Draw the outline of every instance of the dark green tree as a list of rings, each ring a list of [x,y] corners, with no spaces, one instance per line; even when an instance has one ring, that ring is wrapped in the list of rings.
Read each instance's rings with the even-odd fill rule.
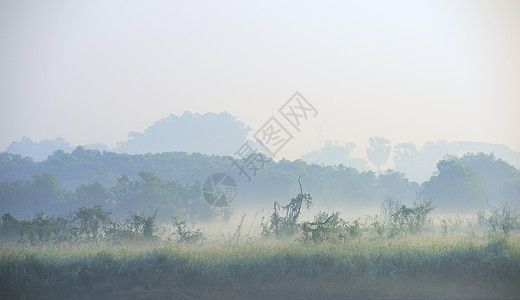
[[[110,196],[106,187],[99,181],[95,181],[87,184],[83,184],[76,189],[75,194],[77,200],[79,205],[83,206],[104,205],[108,205],[107,201],[109,200]]]
[[[482,180],[478,175],[476,171],[469,167],[463,165],[452,158],[447,158],[437,163],[437,174],[433,176],[427,181],[422,184],[420,194],[423,199],[431,200],[436,207],[441,211],[445,212],[454,211],[474,212],[486,208],[487,192],[483,184]]]

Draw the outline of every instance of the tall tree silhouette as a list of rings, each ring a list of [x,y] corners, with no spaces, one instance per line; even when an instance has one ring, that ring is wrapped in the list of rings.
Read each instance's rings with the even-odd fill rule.
[[[388,160],[392,148],[391,143],[389,140],[382,137],[371,137],[369,140],[370,146],[366,149],[367,156],[371,163],[373,163],[377,168],[379,175],[380,173],[380,167]]]

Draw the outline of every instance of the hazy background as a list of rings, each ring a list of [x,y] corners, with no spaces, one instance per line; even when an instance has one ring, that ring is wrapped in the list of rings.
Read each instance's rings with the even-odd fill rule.
[[[421,145],[428,141],[471,141],[505,145],[515,151],[520,151],[520,118],[520,1],[323,1],[264,1],[256,3],[237,1],[92,1],[74,2],[52,1],[0,1],[0,150],[25,136],[37,141],[61,137],[72,145],[102,143],[112,148],[127,140],[130,131],[141,132],[156,121],[174,114],[179,116],[188,110],[194,113],[228,112],[251,127],[253,134],[295,91],[299,91],[320,111],[282,151],[279,155],[294,159],[325,146],[327,141],[351,142],[358,146],[352,151],[363,157],[370,136],[384,136],[396,144],[406,142]]]

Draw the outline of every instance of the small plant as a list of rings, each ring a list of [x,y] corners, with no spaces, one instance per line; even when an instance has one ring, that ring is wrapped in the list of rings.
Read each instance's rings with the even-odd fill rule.
[[[442,219],[441,220],[441,231],[443,236],[446,237],[448,233],[448,227],[447,220],[448,219],[444,218]]]
[[[350,237],[357,237],[361,235],[361,225],[358,218],[352,222],[352,224],[348,221],[345,222],[345,227]]]
[[[377,215],[376,215],[373,222],[371,224],[372,227],[377,236],[381,238],[384,237],[385,231],[385,227],[383,223],[383,221],[382,223]]]
[[[206,239],[200,228],[195,230],[195,226],[193,223],[191,227],[187,226],[185,221],[179,221],[174,217],[172,224],[174,227],[175,232],[173,234],[177,236],[177,241],[180,243],[201,243]]]
[[[237,243],[239,242],[241,237],[242,233],[243,226],[246,215],[247,214],[244,214],[241,219],[240,223],[238,224],[234,234],[233,235],[230,241]]]
[[[477,212],[477,225],[481,228],[483,228],[489,225],[488,220],[484,211],[481,210]]]

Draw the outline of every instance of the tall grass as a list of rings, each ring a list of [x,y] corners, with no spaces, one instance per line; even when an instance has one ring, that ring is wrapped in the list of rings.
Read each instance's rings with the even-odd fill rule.
[[[405,298],[517,298],[520,294],[520,236],[516,233],[508,237],[483,234],[441,235],[407,235],[390,238],[367,235],[350,239],[341,243],[306,244],[299,241],[251,240],[241,243],[208,243],[201,245],[174,244],[161,242],[126,245],[89,245],[61,246],[46,245],[34,247],[11,244],[0,246],[0,299],[111,298],[300,298],[304,297],[317,298],[394,297]]]

